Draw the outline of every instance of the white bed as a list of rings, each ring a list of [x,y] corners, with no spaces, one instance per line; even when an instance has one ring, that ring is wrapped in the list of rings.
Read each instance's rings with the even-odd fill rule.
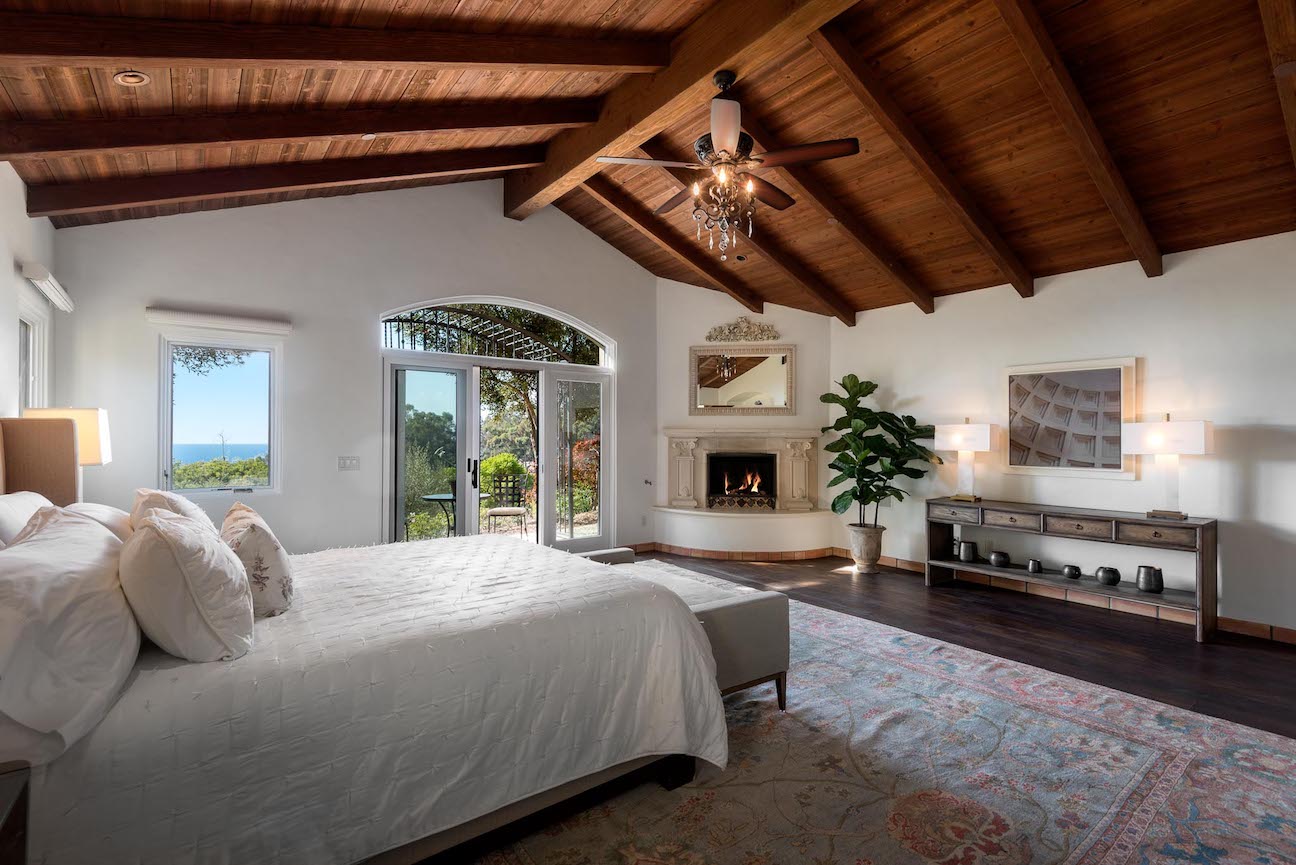
[[[481,537],[337,550],[293,557],[296,599],[285,615],[256,621],[254,649],[234,662],[191,664],[147,648],[123,694],[102,723],[58,760],[32,772],[32,858],[38,863],[351,863],[449,829],[560,785],[650,755],[688,754],[722,767],[727,760],[727,736],[710,645],[685,603],[666,589],[618,574],[615,569],[511,538]]]

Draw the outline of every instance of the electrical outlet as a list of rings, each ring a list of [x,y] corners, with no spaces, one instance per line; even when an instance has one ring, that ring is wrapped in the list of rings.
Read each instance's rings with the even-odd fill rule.
[[[360,471],[359,456],[338,456],[338,471]]]

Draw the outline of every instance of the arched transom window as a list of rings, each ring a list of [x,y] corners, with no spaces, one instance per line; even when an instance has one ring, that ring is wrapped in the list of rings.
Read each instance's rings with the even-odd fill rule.
[[[383,320],[384,348],[448,353],[453,354],[595,366],[604,365],[604,346],[578,328],[539,312],[501,304],[453,303],[406,311]]]

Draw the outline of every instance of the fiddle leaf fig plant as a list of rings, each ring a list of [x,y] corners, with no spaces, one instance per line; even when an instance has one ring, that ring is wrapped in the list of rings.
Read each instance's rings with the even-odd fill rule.
[[[844,413],[830,426],[821,428],[823,433],[837,431],[838,437],[824,446],[826,451],[836,455],[829,467],[838,473],[828,483],[829,488],[849,483],[849,488],[834,497],[831,507],[836,514],[843,514],[856,504],[859,514],[858,525],[866,525],[866,507],[874,505],[873,527],[877,526],[879,505],[886,499],[903,500],[907,492],[894,484],[900,478],[920,479],[927,473],[927,467],[910,465],[915,462],[941,464],[942,460],[918,441],[934,437],[934,426],[920,425],[913,416],[872,409],[860,404],[877,390],[877,384],[849,373],[837,384],[844,393],[830,392],[820,395],[820,402],[841,406]]]

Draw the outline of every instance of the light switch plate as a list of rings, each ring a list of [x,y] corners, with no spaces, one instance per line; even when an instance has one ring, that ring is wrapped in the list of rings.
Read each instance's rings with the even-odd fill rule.
[[[358,456],[338,456],[338,471],[359,471],[360,468]]]

